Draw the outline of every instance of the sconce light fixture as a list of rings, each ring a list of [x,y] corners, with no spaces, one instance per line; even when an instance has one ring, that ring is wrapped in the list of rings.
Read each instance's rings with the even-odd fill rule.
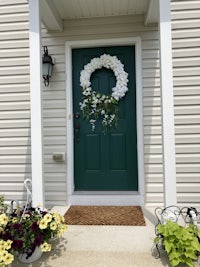
[[[54,64],[52,58],[48,53],[48,49],[47,46],[44,46],[44,53],[42,59],[42,63],[43,69],[42,73],[44,81],[45,86],[48,86],[49,84],[49,80],[52,75],[53,66]]]

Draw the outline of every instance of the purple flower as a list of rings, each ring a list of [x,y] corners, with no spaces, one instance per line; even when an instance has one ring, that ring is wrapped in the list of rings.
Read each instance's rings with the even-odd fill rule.
[[[13,240],[13,241],[12,245],[11,245],[14,250],[15,250],[19,249],[23,247],[23,241],[21,240]]]
[[[3,236],[4,241],[5,240],[9,240],[10,239],[11,241],[12,237],[11,233],[7,230]]]
[[[33,222],[31,225],[32,232],[33,231],[37,231],[39,228],[38,224],[36,223],[38,222]]]
[[[35,248],[36,246],[40,246],[42,242],[42,235],[40,234],[35,238],[34,243]]]
[[[13,228],[16,230],[20,230],[22,226],[21,225],[20,223],[15,223],[14,225],[13,223]]]

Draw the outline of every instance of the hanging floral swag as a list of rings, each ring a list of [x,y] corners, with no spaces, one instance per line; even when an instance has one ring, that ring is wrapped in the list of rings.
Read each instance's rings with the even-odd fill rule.
[[[105,133],[111,126],[117,127],[118,121],[118,101],[123,97],[128,90],[127,86],[128,80],[128,73],[124,72],[124,67],[120,60],[115,56],[110,56],[109,54],[105,54],[97,58],[93,58],[84,68],[81,72],[80,79],[80,84],[82,88],[82,94],[83,96],[82,101],[80,104],[80,108],[83,112],[83,116],[89,121],[92,127],[92,131],[95,131],[96,122],[98,119],[102,120],[102,124]],[[112,69],[116,77],[116,85],[112,89],[112,95],[105,95],[99,92],[92,90],[91,85],[90,78],[93,72],[97,69],[102,69],[100,68],[104,67],[108,69]]]

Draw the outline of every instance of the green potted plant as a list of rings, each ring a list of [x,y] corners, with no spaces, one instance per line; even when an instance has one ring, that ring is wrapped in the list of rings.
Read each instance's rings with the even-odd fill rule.
[[[190,267],[194,267],[194,261],[197,260],[200,249],[200,242],[199,244],[200,236],[200,229],[195,226],[196,225],[190,224],[185,227],[177,223],[179,222],[173,222],[168,220],[163,224],[159,223],[156,229],[157,233],[157,236],[154,241],[156,245],[162,244],[162,245],[168,256],[170,263],[173,267],[178,265],[182,263],[187,265]]]

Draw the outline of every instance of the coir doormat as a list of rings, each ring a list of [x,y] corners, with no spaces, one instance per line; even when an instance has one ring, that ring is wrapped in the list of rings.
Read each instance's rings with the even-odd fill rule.
[[[64,215],[66,224],[71,225],[114,225],[145,226],[145,221],[142,210],[140,206],[71,206],[68,210]]]

